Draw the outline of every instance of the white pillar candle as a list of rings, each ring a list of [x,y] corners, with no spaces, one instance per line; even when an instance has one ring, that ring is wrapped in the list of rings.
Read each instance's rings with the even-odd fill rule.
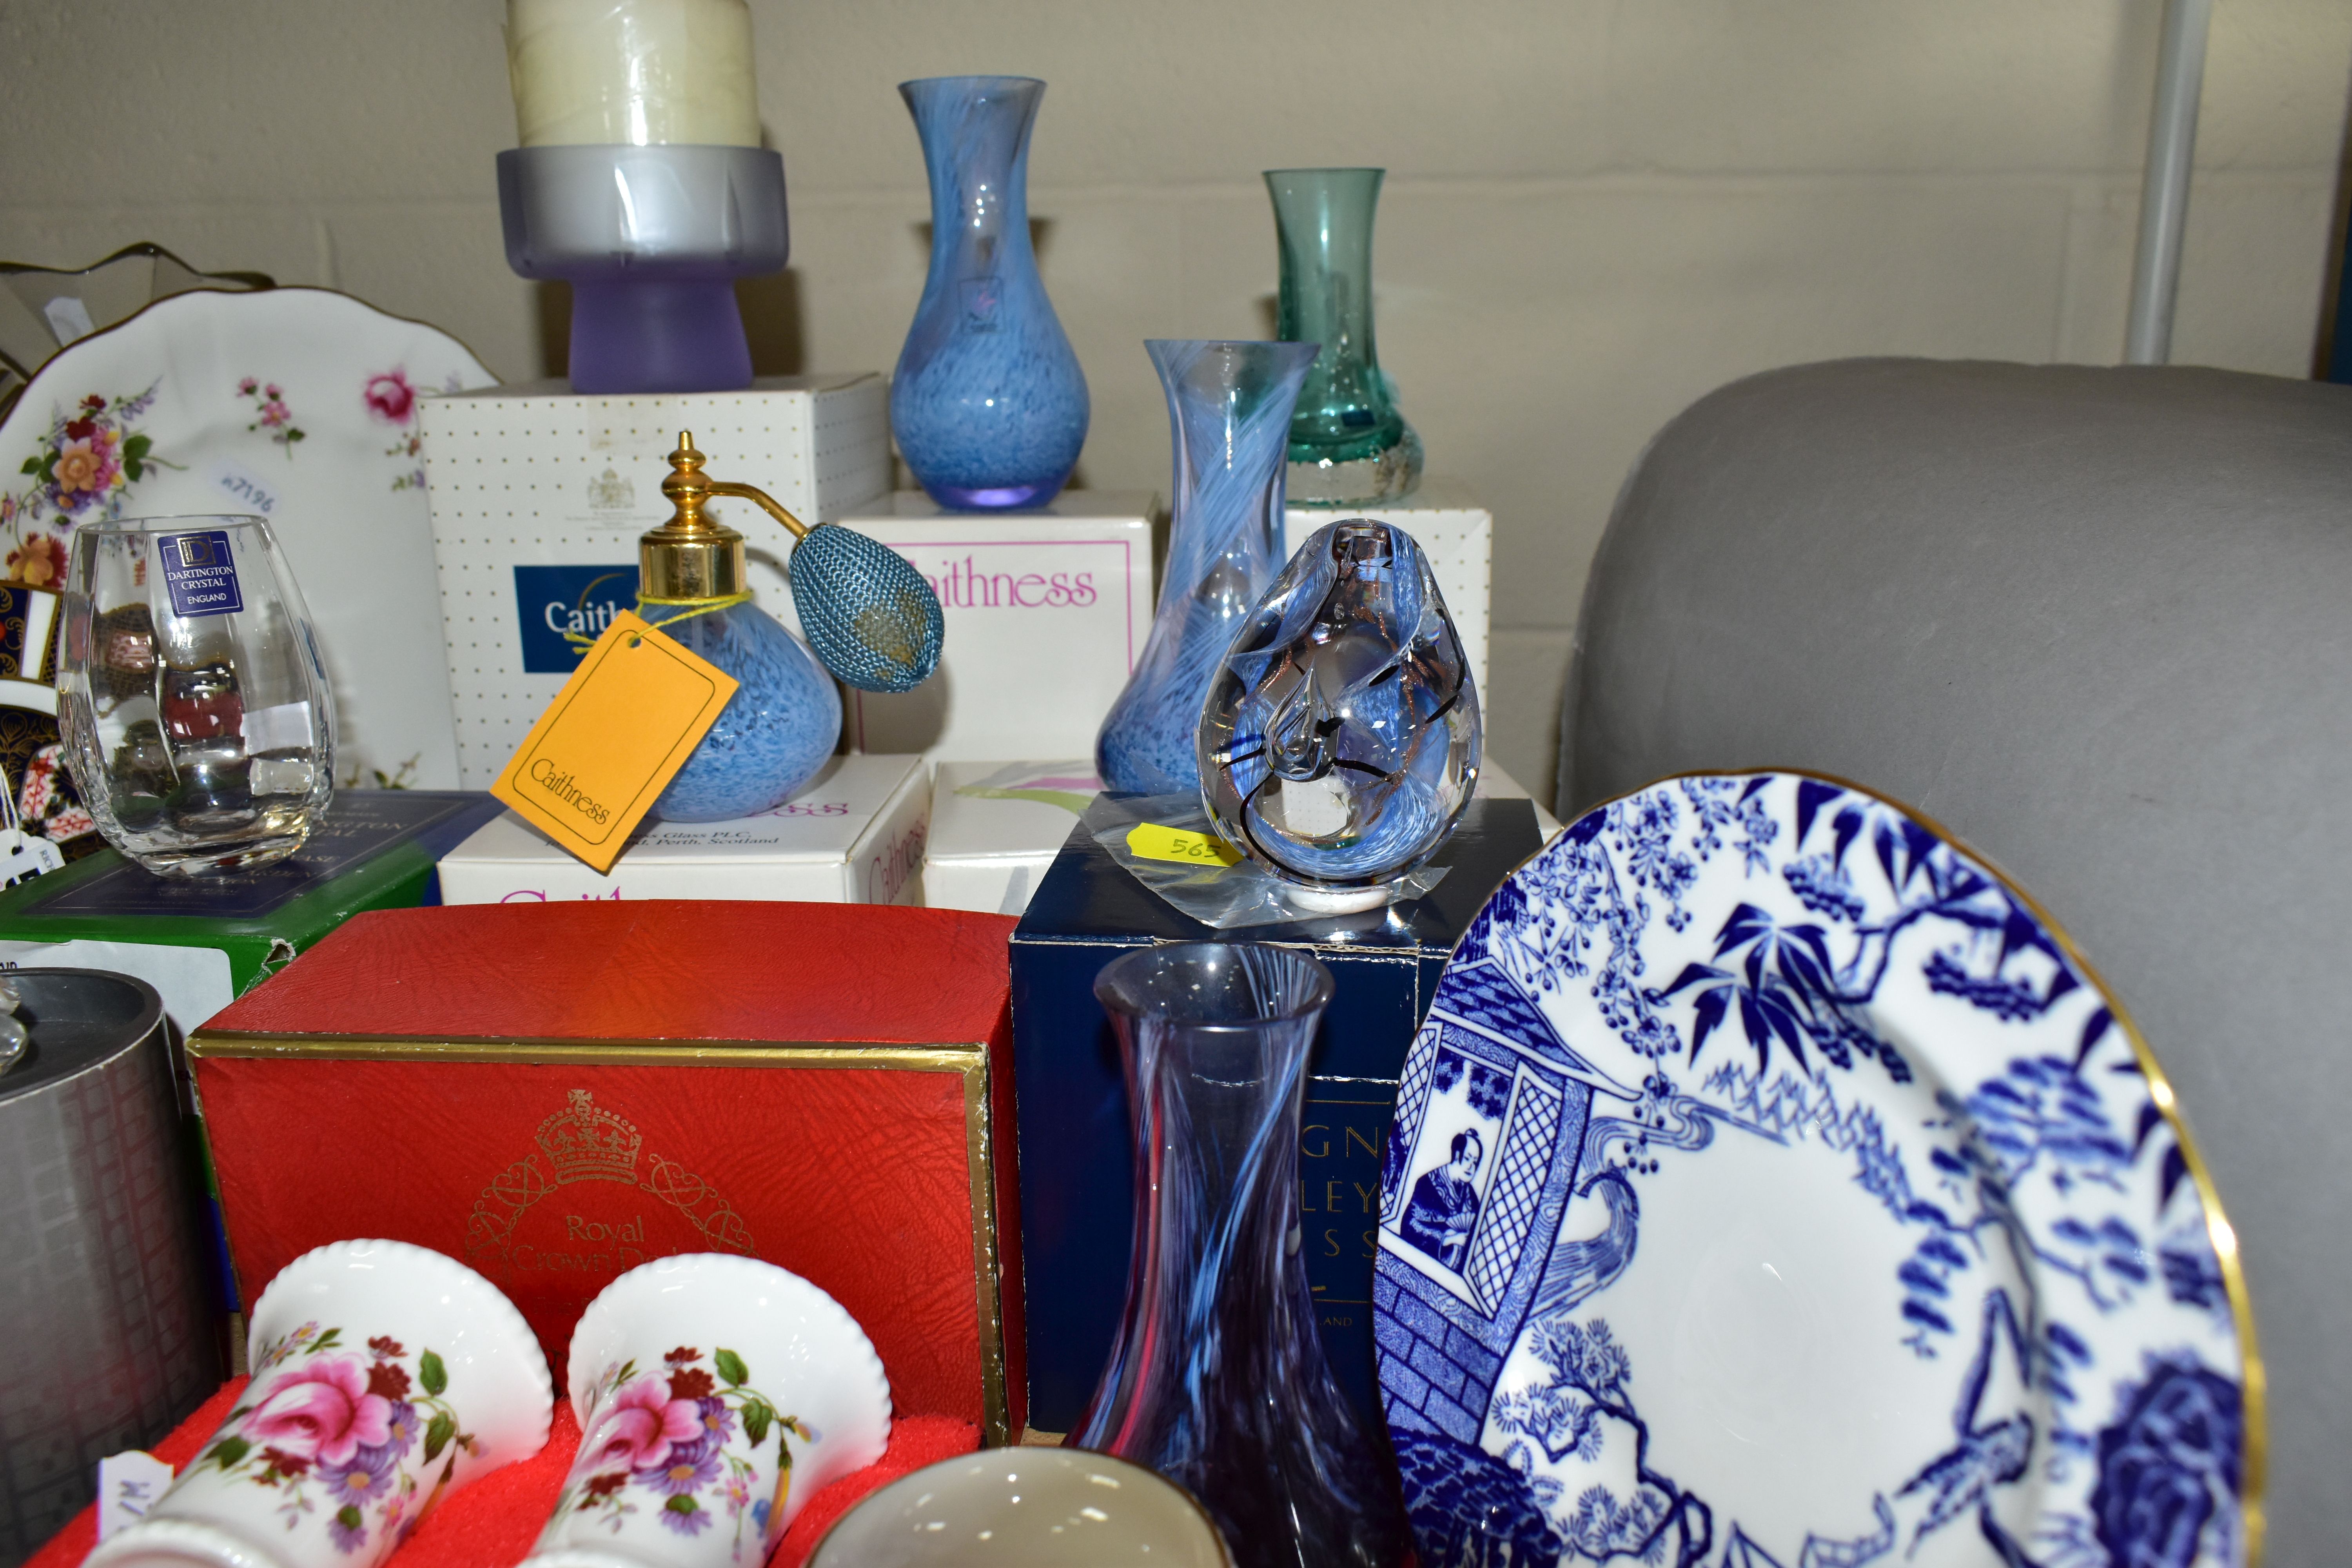
[[[761,140],[752,66],[751,17],[745,0],[509,0],[506,42],[521,144],[687,144],[758,146]]]

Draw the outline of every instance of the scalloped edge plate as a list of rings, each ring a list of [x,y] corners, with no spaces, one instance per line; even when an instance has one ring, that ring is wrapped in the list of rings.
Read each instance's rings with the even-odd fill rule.
[[[63,349],[43,364],[0,426],[0,577],[56,590],[73,525],[99,517],[250,514],[268,518],[303,592],[333,684],[339,730],[338,787],[374,784],[377,772],[418,788],[458,788],[454,716],[416,401],[421,395],[496,386],[498,381],[465,345],[436,327],[391,315],[332,289],[288,287],[243,293],[199,289],[167,297]],[[82,465],[60,469],[64,453],[79,445]]]
[[[1426,1565],[1484,1563],[1506,1542],[1518,1562],[1628,1560],[1725,1568],[1852,1568],[1862,1563],[2244,1564],[2259,1551],[2263,1443],[2262,1372],[2231,1232],[2146,1044],[2061,931],[2015,886],[1919,815],[1843,780],[1780,771],[1675,777],[1593,809],[1507,879],[1454,952],[1407,1058],[1384,1167],[1374,1310],[1382,1395]]]

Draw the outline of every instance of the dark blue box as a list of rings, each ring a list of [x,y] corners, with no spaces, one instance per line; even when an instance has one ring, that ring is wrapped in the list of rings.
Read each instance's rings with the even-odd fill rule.
[[[1091,988],[1098,971],[1124,951],[1159,942],[1251,939],[1308,948],[1331,969],[1337,987],[1312,1050],[1301,1146],[1302,1241],[1324,1341],[1342,1386],[1376,1429],[1370,1303],[1381,1152],[1403,1058],[1454,945],[1502,879],[1541,847],[1531,802],[1475,799],[1436,861],[1452,868],[1427,898],[1370,915],[1220,932],[1181,914],[1138,882],[1094,841],[1099,798],[1045,875],[1012,939],[1012,980],[1030,1426],[1052,1433],[1072,1429],[1091,1396],[1122,1310],[1133,1223],[1131,1128],[1115,1036]]]

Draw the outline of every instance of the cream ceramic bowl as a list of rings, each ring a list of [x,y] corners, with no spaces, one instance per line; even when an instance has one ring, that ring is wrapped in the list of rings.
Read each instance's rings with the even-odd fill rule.
[[[948,1564],[1002,1565],[1012,1568],[1105,1568],[1118,1563],[1160,1568],[1232,1568],[1232,1560],[1214,1524],[1189,1493],[1150,1470],[1105,1455],[1076,1449],[1021,1447],[989,1450],[933,1464],[875,1492],[848,1513],[820,1541],[807,1568],[944,1568]]]

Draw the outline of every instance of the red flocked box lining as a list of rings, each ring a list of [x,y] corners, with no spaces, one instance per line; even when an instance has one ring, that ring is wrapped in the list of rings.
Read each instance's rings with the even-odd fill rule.
[[[557,1498],[581,1437],[568,1400],[557,1401],[550,1440],[537,1456],[490,1473],[448,1497],[389,1560],[385,1568],[511,1568],[527,1556]],[[838,1479],[811,1499],[769,1559],[770,1568],[798,1568],[828,1527],[867,1493],[919,1468],[978,1448],[978,1427],[952,1417],[916,1415],[896,1418],[885,1457],[872,1467]],[[176,1470],[193,1460],[229,1411],[248,1380],[237,1377],[227,1384],[151,1450]],[[96,1510],[88,1507],[27,1561],[24,1568],[77,1568],[96,1542]]]

